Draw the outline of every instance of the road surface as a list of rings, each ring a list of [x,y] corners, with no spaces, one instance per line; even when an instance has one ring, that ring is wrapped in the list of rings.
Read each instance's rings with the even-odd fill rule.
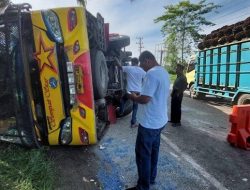
[[[189,99],[186,94],[183,100],[183,107],[182,126],[175,128],[168,124],[163,131],[161,138],[161,143],[156,184],[151,186],[151,190],[198,190],[202,189],[207,190],[250,190],[250,152],[230,146],[226,140],[226,137],[230,127],[228,120],[228,116],[231,112],[231,107],[228,102],[210,97],[207,101]],[[137,130],[129,128],[130,115],[124,118],[119,119],[115,125],[111,125],[107,130],[102,140],[95,146],[71,148],[73,147],[55,147],[51,148],[50,154],[55,161],[60,179],[57,183],[57,189],[94,190],[102,189],[107,190],[121,190],[135,185],[137,180],[137,174],[135,161],[134,148]]]

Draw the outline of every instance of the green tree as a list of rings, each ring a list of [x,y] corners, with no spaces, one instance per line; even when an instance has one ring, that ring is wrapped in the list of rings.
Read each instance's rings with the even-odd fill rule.
[[[221,6],[216,5],[213,3],[209,3],[205,0],[201,0],[196,4],[192,3],[188,0],[184,0],[175,5],[169,5],[165,7],[165,11],[163,15],[155,19],[155,22],[164,22],[162,29],[163,34],[166,36],[166,44],[174,49],[173,45],[176,45],[175,49],[179,50],[178,55],[171,50],[173,54],[172,56],[181,56],[181,61],[184,65],[185,59],[184,61],[184,56],[190,51],[192,43],[199,40],[201,37],[200,31],[202,31],[202,26],[211,26],[215,24],[209,21],[205,17],[206,14],[216,9]],[[177,61],[177,58],[173,59]]]
[[[165,66],[169,73],[174,74],[175,72],[175,68],[177,63],[180,61],[178,57],[179,50],[179,46],[176,42],[176,34],[174,33],[170,33],[168,37],[165,42],[166,48],[166,57],[164,58]]]
[[[0,10],[5,7],[10,3],[10,0],[1,0],[0,3]]]

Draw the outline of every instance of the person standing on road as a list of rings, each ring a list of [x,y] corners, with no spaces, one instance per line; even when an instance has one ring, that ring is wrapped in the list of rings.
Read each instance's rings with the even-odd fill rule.
[[[142,82],[144,77],[146,73],[142,68],[138,66],[139,61],[138,60],[137,58],[132,58],[131,61],[131,65],[133,66],[122,66],[122,69],[124,73],[125,71],[127,78],[127,91],[139,95],[141,91]],[[138,103],[133,101],[133,108],[131,122],[131,128],[138,127],[136,117],[138,107]],[[122,112],[123,112],[124,102],[122,102],[121,111]],[[122,101],[124,101],[123,99]]]
[[[171,122],[173,127],[181,126],[181,107],[183,96],[183,92],[186,90],[187,86],[187,79],[183,72],[184,70],[184,66],[180,64],[177,64],[176,71],[177,77],[175,81],[174,80],[173,89],[171,95],[172,99],[171,100]]]
[[[169,96],[169,91],[170,85],[169,76],[166,70],[161,66],[157,62],[153,54],[148,51],[143,51],[139,57],[140,65],[146,72],[146,75],[143,81],[142,90],[140,96],[133,93],[127,96],[131,99],[139,104],[138,111],[138,118],[139,124],[135,148],[136,160],[137,167],[138,173],[138,179],[137,186],[126,190],[149,190],[150,184],[154,184],[156,179],[157,171],[157,166],[159,150],[160,142],[160,135],[162,130],[168,122],[167,105],[167,100]]]

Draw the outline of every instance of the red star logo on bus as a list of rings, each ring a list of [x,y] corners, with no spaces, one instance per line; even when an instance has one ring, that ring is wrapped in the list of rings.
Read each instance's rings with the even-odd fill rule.
[[[45,67],[49,68],[51,70],[56,73],[57,73],[57,71],[51,59],[53,55],[54,51],[54,47],[46,47],[46,46],[43,40],[41,35],[40,34],[39,46],[39,50],[34,54],[35,56],[35,58],[38,62],[40,70],[41,73]]]

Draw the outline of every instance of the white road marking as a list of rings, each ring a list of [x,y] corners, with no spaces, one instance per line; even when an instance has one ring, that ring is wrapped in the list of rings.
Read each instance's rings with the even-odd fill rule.
[[[201,131],[209,135],[210,137],[215,138],[219,140],[226,141],[227,133],[226,131],[219,131],[215,126],[214,128],[213,124],[208,122],[197,119],[193,119],[192,121],[186,120],[184,120],[184,126],[188,127],[192,127],[193,129]]]
[[[179,156],[172,152],[169,152],[173,157],[178,158],[179,158]]]
[[[221,190],[228,190],[227,188],[222,185],[219,181],[212,176],[202,167],[197,163],[188,155],[184,153],[180,150],[178,146],[171,142],[165,135],[161,134],[161,136],[162,140],[166,143],[175,151],[186,161],[191,164],[193,168],[194,168],[206,179],[218,189]]]
[[[215,138],[216,136],[216,139],[224,141],[226,141],[227,133],[219,131],[217,130],[215,133],[215,129],[211,129],[205,126],[199,127],[195,127],[192,125],[188,125],[191,127],[196,130],[198,130],[208,134],[210,137]],[[199,124],[195,125],[198,126],[198,125]]]

